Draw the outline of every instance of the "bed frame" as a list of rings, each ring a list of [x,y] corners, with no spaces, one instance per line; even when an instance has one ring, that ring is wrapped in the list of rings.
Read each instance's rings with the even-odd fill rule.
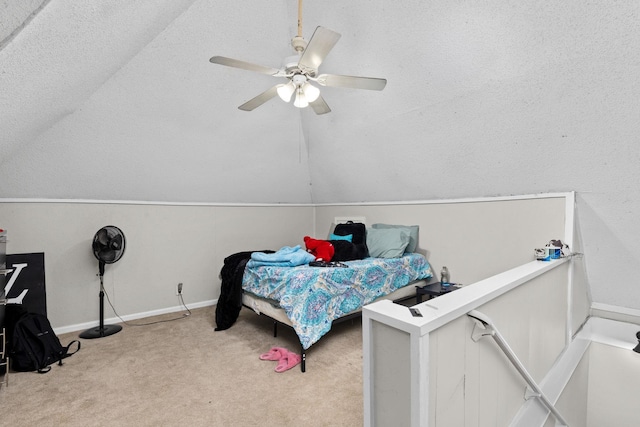
[[[273,323],[273,336],[277,337],[279,323],[293,329],[292,323],[282,308],[277,307],[277,302],[257,296],[248,292],[243,292],[242,300],[243,306],[247,307],[259,315],[271,319]],[[416,288],[427,284],[430,279],[420,279],[412,282],[388,295],[381,297],[372,302],[384,300],[391,300],[394,302],[401,302],[415,299],[416,303],[418,299]],[[362,313],[362,307],[341,317],[333,321],[332,324],[339,323],[360,317]],[[301,359],[301,372],[306,372],[306,351],[300,343]]]

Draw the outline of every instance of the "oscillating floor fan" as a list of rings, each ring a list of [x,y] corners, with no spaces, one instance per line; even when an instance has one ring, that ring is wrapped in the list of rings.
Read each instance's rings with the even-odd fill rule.
[[[104,325],[104,291],[103,280],[105,265],[117,262],[124,254],[126,241],[123,232],[116,226],[109,225],[98,230],[93,239],[92,247],[94,255],[98,260],[99,269],[100,287],[99,299],[100,301],[100,323],[98,327],[91,328],[81,333],[79,337],[88,339],[97,338],[113,335],[121,330],[123,326],[117,325]]]

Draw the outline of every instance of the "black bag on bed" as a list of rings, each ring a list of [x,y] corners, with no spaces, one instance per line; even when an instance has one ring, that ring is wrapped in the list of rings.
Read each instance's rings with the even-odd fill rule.
[[[366,245],[366,226],[362,223],[355,223],[351,220],[346,223],[336,225],[333,234],[341,236],[352,235],[352,240],[351,242],[344,240],[331,240],[335,250],[332,260],[335,261],[348,261],[352,260],[363,259],[368,256],[368,249]]]

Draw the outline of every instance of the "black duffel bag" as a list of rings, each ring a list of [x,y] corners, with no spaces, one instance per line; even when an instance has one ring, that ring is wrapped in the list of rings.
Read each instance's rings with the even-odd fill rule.
[[[346,223],[338,224],[335,227],[333,234],[340,236],[352,235],[352,239],[351,242],[344,240],[330,240],[334,247],[335,251],[332,261],[347,261],[361,259],[368,257],[368,249],[366,243],[366,226],[362,223],[355,223],[351,220]]]

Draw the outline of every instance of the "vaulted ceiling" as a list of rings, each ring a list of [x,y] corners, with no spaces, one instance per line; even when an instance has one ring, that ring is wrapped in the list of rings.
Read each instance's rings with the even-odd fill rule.
[[[322,72],[387,78],[388,84],[382,92],[334,88],[321,88],[332,112],[318,117],[309,109],[299,109],[276,98],[250,113],[236,107],[275,84],[273,77],[211,64],[210,56],[223,55],[277,68],[291,52],[290,41],[297,31],[297,0],[250,1],[154,0],[62,1],[48,0],[0,0],[0,198],[44,198],[197,202],[344,202],[433,199],[577,190],[579,212],[594,299],[640,309],[640,293],[632,282],[640,273],[638,162],[640,158],[640,6],[636,2],[528,1],[348,1],[304,1],[303,35],[308,39],[319,24],[343,35],[321,66]]]

